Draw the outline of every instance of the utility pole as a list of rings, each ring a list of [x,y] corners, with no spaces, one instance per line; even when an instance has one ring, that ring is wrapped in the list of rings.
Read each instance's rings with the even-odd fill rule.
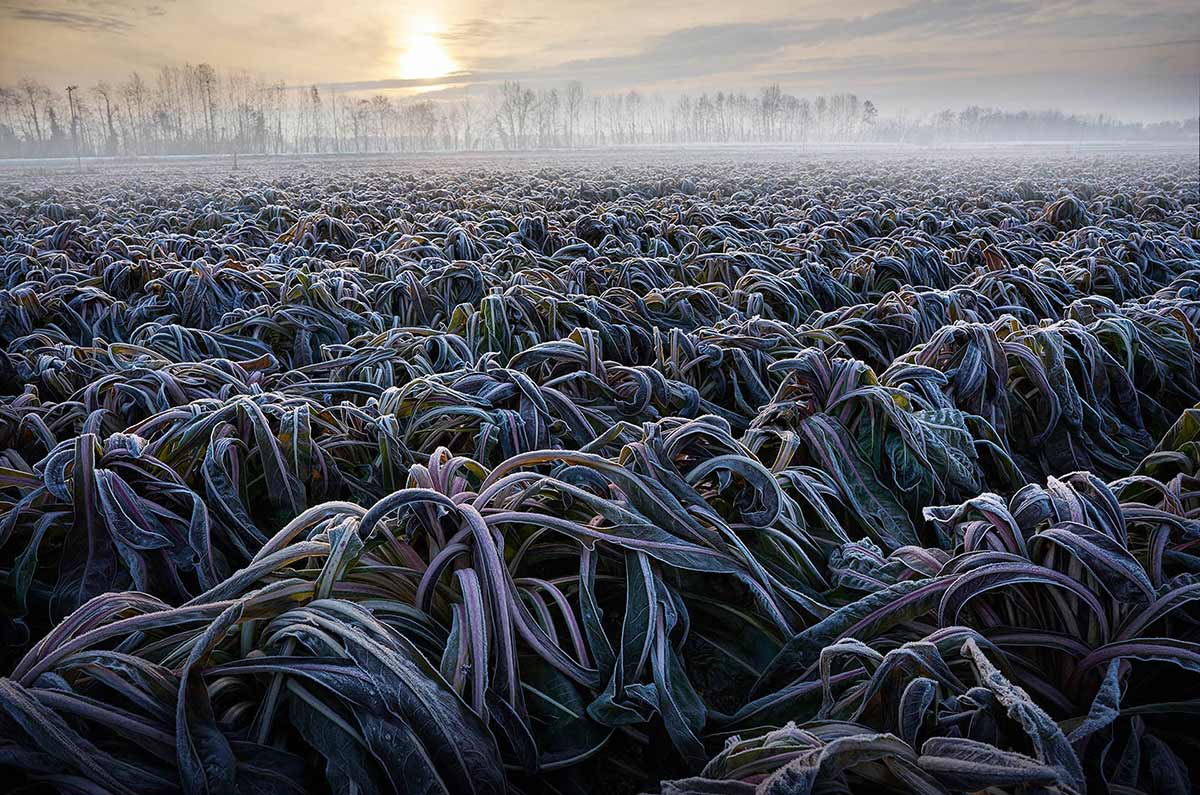
[[[71,119],[71,123],[72,139],[77,159],[77,167],[80,173],[82,173],[82,167],[80,145],[78,133],[78,120],[74,98],[73,99],[74,92],[78,90],[78,86],[74,85],[70,85],[66,87],[66,92],[68,96]]]

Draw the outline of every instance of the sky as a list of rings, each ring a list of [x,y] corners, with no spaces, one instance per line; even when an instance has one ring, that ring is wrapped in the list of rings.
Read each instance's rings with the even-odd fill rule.
[[[578,79],[592,92],[634,89],[671,95],[702,90],[751,90],[776,82],[786,91],[805,96],[848,91],[873,100],[883,112],[923,114],[974,104],[1012,109],[1058,108],[1075,113],[1104,113],[1134,121],[1184,118],[1200,112],[1200,8],[1198,0],[1046,0],[687,0],[417,0],[413,2],[282,0],[0,0],[0,84],[31,76],[54,86],[120,80],[136,69],[146,76],[164,65],[205,62],[222,69],[240,69],[296,85],[316,83],[357,91],[429,92],[470,91],[510,78],[536,86]]]

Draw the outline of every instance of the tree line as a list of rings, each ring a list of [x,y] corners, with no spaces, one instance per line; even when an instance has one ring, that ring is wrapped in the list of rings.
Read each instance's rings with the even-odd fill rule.
[[[1099,116],[1068,115],[1058,111],[1012,112],[975,107],[925,116],[912,116],[899,112],[882,119],[875,104],[850,92],[804,99],[770,84],[757,92],[720,91],[670,96],[636,91],[592,93],[579,81],[537,88],[514,81],[441,93],[435,98],[342,90],[324,85],[292,86],[242,72],[223,72],[203,64],[163,67],[149,79],[134,71],[124,82],[54,88],[30,78],[0,88],[0,157],[259,153],[263,154],[547,149],[651,144],[896,142],[936,142],[973,140],[1176,139],[1196,136],[1197,120],[1146,125]]]

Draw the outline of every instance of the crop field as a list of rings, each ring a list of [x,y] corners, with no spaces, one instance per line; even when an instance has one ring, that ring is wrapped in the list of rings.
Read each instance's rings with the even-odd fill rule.
[[[287,160],[109,163],[83,175],[9,165],[0,174],[0,777],[20,793],[254,795],[303,793],[785,795],[828,793],[1185,793],[1200,777],[1200,202],[1195,151],[989,152],[963,154],[635,152],[626,157]]]

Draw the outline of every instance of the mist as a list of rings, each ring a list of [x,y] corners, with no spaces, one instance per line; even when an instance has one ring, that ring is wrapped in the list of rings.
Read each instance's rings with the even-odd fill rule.
[[[0,89],[0,157],[72,157],[207,154],[319,154],[550,150],[663,145],[738,145],[905,144],[923,146],[987,142],[1188,142],[1198,138],[1197,118],[1152,123],[1128,122],[1106,115],[1068,114],[1058,110],[1011,111],[976,105],[929,114],[882,113],[875,100],[850,93],[798,97],[774,84],[752,91],[713,89],[692,93],[594,92],[579,81],[536,88],[513,79],[488,87],[466,87],[429,96],[406,97],[386,90],[365,91],[325,85],[292,86],[201,65],[163,68],[149,80],[136,73],[122,83],[55,91],[43,83],[27,79]]]

